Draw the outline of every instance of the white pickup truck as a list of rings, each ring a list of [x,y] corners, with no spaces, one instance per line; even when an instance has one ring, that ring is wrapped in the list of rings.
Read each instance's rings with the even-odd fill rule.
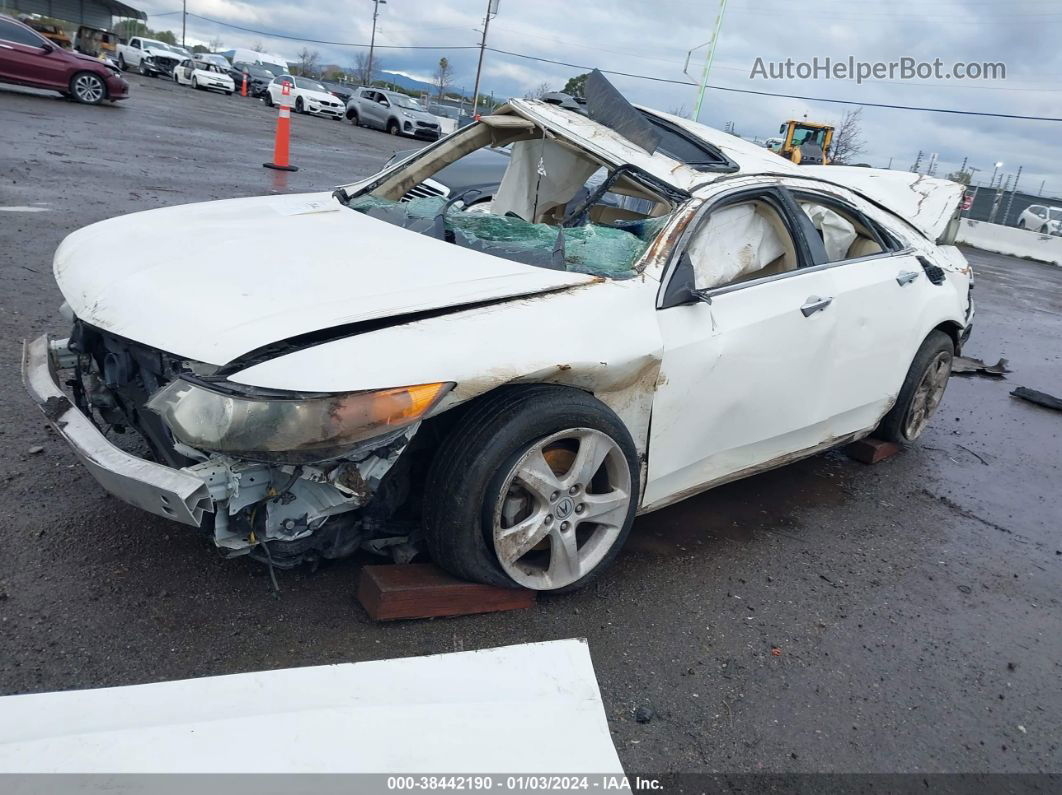
[[[160,41],[139,37],[133,37],[126,43],[119,43],[118,48],[118,65],[123,70],[136,69],[141,74],[146,76],[169,75],[177,64],[187,56],[180,54],[168,45]]]

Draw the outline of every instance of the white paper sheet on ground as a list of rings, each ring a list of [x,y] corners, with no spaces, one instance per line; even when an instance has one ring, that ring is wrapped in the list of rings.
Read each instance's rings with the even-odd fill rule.
[[[586,641],[573,639],[432,656],[250,673],[102,689],[0,697],[0,773],[203,773],[234,772],[275,773],[421,772],[448,773],[623,773],[611,738]]]
[[[535,222],[545,212],[554,207],[566,204],[599,167],[596,163],[580,156],[572,150],[551,140],[533,139],[515,142],[512,146],[510,161],[492,201],[491,212],[501,216],[511,211],[528,222]]]
[[[707,224],[696,235],[690,245],[689,252],[694,269],[696,286],[701,289],[725,285],[740,277],[761,269],[784,254],[784,248],[774,228],[752,202],[725,207],[711,214]]]

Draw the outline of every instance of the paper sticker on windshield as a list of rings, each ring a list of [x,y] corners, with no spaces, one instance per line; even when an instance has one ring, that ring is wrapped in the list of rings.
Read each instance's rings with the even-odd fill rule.
[[[330,198],[310,200],[275,206],[276,211],[282,215],[288,216],[338,211],[339,205]]]

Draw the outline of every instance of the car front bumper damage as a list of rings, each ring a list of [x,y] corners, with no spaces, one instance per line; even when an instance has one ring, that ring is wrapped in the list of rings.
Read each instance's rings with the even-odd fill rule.
[[[268,543],[265,557],[283,567],[314,557],[342,557],[369,540],[374,521],[363,521],[361,508],[367,506],[419,427],[415,424],[383,439],[379,444],[365,446],[351,459],[322,466],[295,466],[264,463],[182,449],[202,459],[179,469],[132,455],[107,439],[92,418],[78,407],[60,388],[59,371],[71,368],[77,357],[63,340],[54,341],[46,334],[24,343],[22,367],[24,386],[59,435],[64,438],[98,483],[114,497],[158,516],[212,532],[214,543],[228,555],[251,554],[257,558],[263,544]]]

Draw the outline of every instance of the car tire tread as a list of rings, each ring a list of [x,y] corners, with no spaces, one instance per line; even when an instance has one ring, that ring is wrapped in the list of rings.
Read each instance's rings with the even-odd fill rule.
[[[639,477],[635,445],[622,421],[607,407],[591,395],[573,388],[553,385],[530,385],[519,387],[501,387],[471,405],[435,452],[425,488],[424,539],[434,562],[457,577],[505,587],[518,587],[497,562],[486,526],[484,499],[505,463],[523,452],[527,445],[559,429],[548,427],[548,423],[571,423],[568,427],[597,426],[615,439],[624,450],[632,469],[632,506],[626,524],[609,553],[590,573],[556,593],[582,587],[608,565],[624,544],[637,505]],[[490,448],[500,445],[495,453]]]
[[[915,392],[929,363],[939,352],[946,350],[954,355],[955,345],[951,337],[939,330],[934,330],[926,337],[915,356],[897,396],[896,402],[880,423],[874,434],[877,438],[901,444],[910,443],[915,440],[907,438],[904,432],[904,422]]]

